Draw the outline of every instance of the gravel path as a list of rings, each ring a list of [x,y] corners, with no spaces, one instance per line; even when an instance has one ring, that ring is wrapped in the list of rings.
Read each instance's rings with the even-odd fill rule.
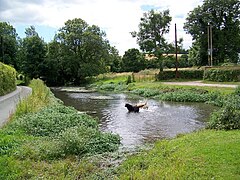
[[[200,81],[190,81],[188,82],[164,82],[164,84],[175,85],[180,85],[195,86],[201,86],[216,87],[224,87],[235,88],[239,85],[222,84],[209,84],[203,83]]]
[[[0,127],[1,127],[6,123],[9,118],[13,113],[14,112],[19,101],[29,95],[31,92],[32,91],[31,88],[23,86],[18,86],[16,90],[4,96],[0,96]]]

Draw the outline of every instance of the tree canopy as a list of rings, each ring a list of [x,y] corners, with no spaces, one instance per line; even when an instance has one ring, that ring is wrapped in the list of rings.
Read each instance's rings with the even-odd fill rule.
[[[126,72],[137,72],[141,70],[145,69],[146,65],[145,59],[142,53],[137,49],[133,48],[134,49],[130,49],[124,53],[122,60],[122,70]]]
[[[10,64],[16,67],[16,56],[18,45],[17,36],[18,38],[18,36],[14,27],[8,23],[6,22],[0,22],[0,60],[6,64]]]
[[[46,44],[43,39],[41,39],[36,31],[34,26],[31,26],[25,30],[26,37],[24,38],[23,39],[19,48],[18,56],[19,60],[18,61],[20,69],[23,73],[27,75],[31,78],[39,78],[43,75],[44,67],[44,63],[46,56],[47,49],[46,48]]]
[[[212,27],[213,37],[212,35],[213,43],[213,56],[215,64],[222,63],[228,61],[236,63],[238,58],[238,52],[240,48],[240,0],[217,0],[204,0],[203,5],[195,8],[189,13],[184,26],[185,30],[192,35],[194,41],[198,41],[194,45],[198,44],[200,46],[199,50],[200,60],[199,65],[204,65],[208,64],[207,60],[208,38],[207,27],[210,26]]]
[[[172,18],[169,13],[169,9],[162,12],[154,11],[156,10],[151,10],[151,11],[144,13],[139,25],[139,32],[133,32],[131,33],[133,37],[137,37],[137,42],[139,45],[141,50],[146,53],[150,54],[154,54],[159,60],[160,61],[162,55],[164,51],[165,52],[168,47],[168,43],[167,43],[165,38],[164,37],[165,34],[169,32],[170,24]],[[162,63],[160,62],[160,70],[162,70]]]
[[[99,27],[95,25],[90,26],[83,20],[79,18],[76,18],[72,20],[68,20],[62,28],[61,27],[55,37],[54,42],[51,42],[49,48],[50,46],[49,56],[48,63],[58,63],[58,66],[56,74],[58,76],[60,71],[62,79],[66,82],[72,82],[78,84],[82,81],[88,76],[93,76],[106,71],[106,65],[108,61],[110,45],[109,44],[105,37],[106,36],[105,32],[101,31]]]

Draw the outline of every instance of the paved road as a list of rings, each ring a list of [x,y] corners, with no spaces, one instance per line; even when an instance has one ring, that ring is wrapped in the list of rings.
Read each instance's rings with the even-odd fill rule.
[[[187,82],[164,82],[164,84],[175,85],[182,85],[197,86],[201,86],[216,87],[223,87],[236,88],[237,86],[238,85],[223,84],[209,84],[203,83],[200,81],[191,81]]]
[[[7,121],[12,113],[15,111],[17,103],[18,103],[20,99],[24,98],[30,94],[32,90],[31,89],[31,88],[23,86],[19,86],[15,91],[4,96],[0,96],[0,127],[2,127]]]

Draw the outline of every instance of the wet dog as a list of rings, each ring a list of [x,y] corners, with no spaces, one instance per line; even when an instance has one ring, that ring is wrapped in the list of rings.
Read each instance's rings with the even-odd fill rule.
[[[139,112],[139,107],[130,105],[131,104],[125,104],[125,106],[128,110],[130,112]]]
[[[139,112],[139,108],[147,108],[147,107],[146,103],[142,103],[140,104],[134,105],[134,106],[130,104],[125,104],[125,106],[128,110],[130,112]]]

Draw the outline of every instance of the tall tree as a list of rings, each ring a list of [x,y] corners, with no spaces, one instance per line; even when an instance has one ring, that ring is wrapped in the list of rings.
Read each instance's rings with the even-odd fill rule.
[[[134,49],[130,49],[124,53],[122,60],[122,70],[128,72],[137,72],[146,68],[146,64],[145,59],[142,53],[137,49],[133,48]]]
[[[194,41],[198,41],[199,47],[200,61],[200,65],[204,65],[208,64],[207,56],[208,44],[208,34],[207,27],[210,26],[212,27],[213,37],[212,35],[213,43],[213,56],[215,64],[222,63],[225,61],[237,62],[238,56],[238,52],[240,48],[240,43],[239,45],[240,37],[240,0],[204,0],[202,6],[198,6],[189,13],[184,26],[185,30],[192,35]]]
[[[139,32],[133,32],[131,33],[133,37],[137,37],[137,42],[139,45],[141,50],[146,53],[151,54],[153,54],[158,58],[159,62],[160,69],[162,72],[163,68],[163,67],[161,59],[162,54],[165,52],[168,47],[168,45],[165,38],[164,37],[165,34],[169,32],[170,23],[172,19],[169,13],[169,9],[162,12],[152,10],[148,12],[143,14],[143,16],[139,25]]]
[[[17,68],[16,57],[18,47],[17,36],[18,36],[14,27],[8,23],[6,22],[0,22],[0,60],[5,63],[13,65],[16,69]]]
[[[99,27],[95,25],[90,26],[83,20],[79,18],[74,18],[76,19],[66,21],[65,26],[61,28],[56,36],[56,41],[60,43],[61,62],[65,67],[64,74],[62,74],[66,80],[66,81],[71,82],[78,84],[88,76],[96,75],[105,71],[106,69],[105,63],[108,58],[109,54],[109,42],[105,38],[106,34],[102,31],[101,31]]]
[[[21,46],[19,54],[21,54],[20,59],[21,68],[20,69],[27,75],[31,78],[39,78],[44,72],[46,68],[45,67],[44,63],[46,56],[46,44],[43,39],[41,39],[36,31],[34,26],[29,27],[31,28],[26,28],[25,32],[26,36],[23,40],[21,44]]]

